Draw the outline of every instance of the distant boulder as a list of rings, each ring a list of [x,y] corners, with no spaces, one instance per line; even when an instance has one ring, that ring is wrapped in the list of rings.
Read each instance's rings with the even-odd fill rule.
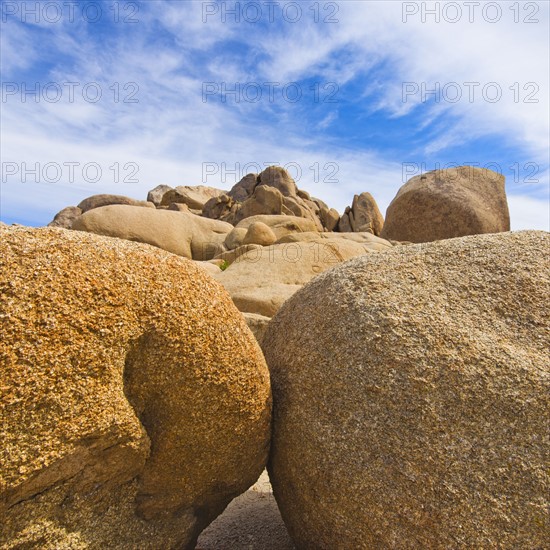
[[[108,236],[145,243],[152,245],[181,256],[198,260],[209,260],[221,251],[224,240],[233,227],[229,224],[216,220],[210,220],[191,213],[116,205],[112,205],[92,210],[84,214],[73,223],[72,229]]]
[[[110,205],[124,205],[145,207],[150,208],[154,208],[154,204],[150,202],[133,199],[122,195],[100,194],[88,197],[78,204],[78,207],[84,214],[90,210]]]
[[[71,229],[73,222],[82,214],[82,210],[78,207],[70,206],[63,209],[55,215],[54,219],[47,225],[50,227],[58,227],[67,229]]]
[[[505,188],[505,180],[504,176],[490,170],[467,166],[433,171],[412,178],[401,188],[387,209],[386,218],[381,236],[386,239],[415,242],[427,242],[474,234],[506,232],[510,230],[510,220]]]

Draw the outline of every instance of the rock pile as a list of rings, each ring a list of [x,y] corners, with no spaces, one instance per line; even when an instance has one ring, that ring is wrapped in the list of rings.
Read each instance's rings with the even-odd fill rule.
[[[467,167],[425,174],[406,183],[388,208],[385,222],[371,194],[359,193],[342,215],[300,189],[285,170],[272,166],[260,174],[249,174],[228,192],[204,186],[155,187],[144,202],[117,195],[96,195],[61,211],[47,229],[0,226],[0,548],[149,549],[194,548],[200,532],[257,479],[266,462],[282,517],[297,548],[544,548],[549,519],[547,453],[548,372],[550,341],[550,234],[541,232],[510,233],[503,178]],[[239,544],[291,548],[268,486],[242,494],[200,540],[203,548],[232,548]],[[262,517],[273,522],[263,530]]]
[[[420,242],[475,233],[506,231],[510,226],[503,177],[493,172],[470,167],[432,172],[412,179],[403,186],[388,210],[386,223],[372,195],[366,192],[354,196],[351,206],[340,216],[337,211],[300,189],[286,170],[273,165],[259,174],[248,174],[229,191],[203,186],[158,186],[149,192],[146,202],[115,195],[96,195],[84,200],[76,207],[68,207],[59,212],[50,225],[146,243],[179,255],[223,268],[223,272],[208,265],[202,266],[227,288],[242,312],[265,316],[264,325],[285,300],[318,273],[350,258],[385,249],[401,242]]]

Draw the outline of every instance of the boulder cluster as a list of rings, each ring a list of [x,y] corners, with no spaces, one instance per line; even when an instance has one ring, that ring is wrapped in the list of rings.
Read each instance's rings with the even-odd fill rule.
[[[511,233],[503,177],[470,167],[425,174],[406,182],[388,208],[385,221],[370,193],[358,194],[342,215],[298,188],[284,169],[272,167],[259,174],[249,174],[228,192],[208,187],[155,187],[144,202],[117,195],[96,195],[61,211],[47,229],[0,225],[0,544],[0,548],[143,549],[195,548],[200,533],[257,480],[266,465],[283,521],[296,549],[427,548],[545,548],[549,518],[548,432],[550,341],[550,233],[533,231]],[[244,508],[255,517],[267,508],[256,498],[245,505],[237,499],[232,513]],[[224,541],[219,526],[209,540]],[[273,532],[272,541],[288,539]]]
[[[508,231],[510,225],[503,176],[489,170],[467,166],[431,172],[411,179],[402,187],[390,206],[385,221],[372,195],[368,191],[355,196],[342,215],[322,201],[299,189],[289,173],[281,167],[271,166],[259,174],[249,174],[226,192],[212,187],[159,185],[148,193],[147,202],[116,195],[96,195],[83,200],[78,206],[64,208],[49,225],[146,243],[197,261],[228,290],[238,308],[245,316],[259,338],[269,320],[289,297],[317,274],[351,258],[412,242],[425,242],[473,234]]]

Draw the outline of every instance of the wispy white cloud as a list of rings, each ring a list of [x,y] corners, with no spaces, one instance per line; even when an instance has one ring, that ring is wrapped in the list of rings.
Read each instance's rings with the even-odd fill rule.
[[[9,24],[2,29],[3,78],[17,78],[45,58],[61,60],[48,69],[49,80],[82,84],[71,104],[65,95],[60,103],[10,101],[2,105],[2,160],[22,163],[99,162],[106,176],[96,183],[62,181],[48,186],[21,182],[15,177],[2,185],[2,215],[32,209],[33,215],[44,222],[62,207],[95,192],[115,192],[143,198],[147,190],[158,184],[202,184],[203,162],[226,164],[229,169],[251,162],[298,163],[303,171],[300,186],[342,211],[356,192],[372,191],[384,211],[402,183],[401,162],[411,158],[396,158],[374,142],[368,146],[334,140],[329,131],[342,120],[342,94],[334,108],[322,111],[312,123],[300,104],[259,102],[221,103],[214,98],[205,102],[202,94],[204,82],[247,83],[306,81],[337,82],[341,88],[352,83],[359,92],[353,99],[346,98],[358,115],[381,113],[389,119],[405,120],[421,112],[417,125],[424,138],[407,149],[414,157],[452,151],[459,144],[492,135],[542,167],[538,186],[509,184],[513,224],[548,227],[545,188],[548,183],[548,4],[539,1],[539,25],[515,24],[508,6],[502,3],[506,15],[497,25],[478,20],[473,24],[422,23],[419,17],[402,22],[402,2],[339,2],[338,24],[317,24],[310,15],[296,24],[255,25],[224,23],[219,16],[203,21],[203,2],[149,2],[142,5],[138,24],[117,28],[116,35],[100,38],[92,26],[61,24],[54,27],[49,41],[38,40],[35,28]],[[482,101],[424,105],[419,94],[403,103],[402,82],[425,84],[453,82],[499,82],[508,98],[493,104]],[[114,183],[109,167],[115,163],[138,162],[139,184]],[[510,84],[537,81],[539,104],[514,103]],[[82,98],[81,86],[95,81],[105,94],[97,104]],[[123,102],[127,82],[139,86],[138,104]],[[228,188],[235,182],[221,174],[204,183]],[[115,104],[110,87],[119,82],[121,101]],[[328,183],[334,162],[339,173]],[[317,178],[311,166],[319,166]]]

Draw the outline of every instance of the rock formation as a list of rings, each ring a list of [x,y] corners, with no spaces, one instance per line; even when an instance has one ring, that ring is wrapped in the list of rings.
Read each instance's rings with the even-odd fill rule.
[[[268,372],[258,345],[224,289],[190,261],[146,245],[58,229],[0,227],[0,381],[0,429],[2,449],[0,461],[0,548],[176,549],[193,548],[199,533],[232,499],[253,484],[264,467],[269,445],[271,397]]]
[[[550,477],[547,469],[549,388],[550,311],[547,304],[550,293],[550,234],[541,231],[465,237],[428,244],[394,248],[387,252],[362,256],[322,274],[287,301],[270,323],[262,343],[272,378],[274,404],[273,431],[269,473],[283,517],[297,548],[542,548],[547,546]]]
[[[266,247],[255,245],[244,245],[229,253],[221,254],[230,266],[213,276],[227,289],[238,309],[242,312],[259,314],[263,316],[272,317],[285,301],[311,279],[320,273],[348,259],[375,251],[380,243],[358,242],[342,238],[331,238],[329,233],[311,233],[311,238],[306,241],[285,242]],[[385,247],[392,247],[388,242]],[[296,235],[307,235],[300,233]]]
[[[402,187],[387,209],[385,223],[381,236],[386,239],[415,242],[425,242],[475,234],[504,232],[510,230],[510,221],[505,189],[505,177],[490,170],[467,166],[456,168],[432,171],[412,178]]]
[[[82,215],[73,222],[72,229],[141,242],[153,245],[178,255],[199,260],[207,260],[212,258],[221,251],[221,247],[227,235],[233,228],[230,224],[197,216],[191,213],[152,209],[145,209],[137,207],[113,205],[95,209]]]
[[[384,220],[375,200],[370,193],[364,192],[359,195],[355,195],[351,207],[347,207],[344,213],[340,219],[338,227],[340,232],[368,232],[377,236],[381,235]]]

